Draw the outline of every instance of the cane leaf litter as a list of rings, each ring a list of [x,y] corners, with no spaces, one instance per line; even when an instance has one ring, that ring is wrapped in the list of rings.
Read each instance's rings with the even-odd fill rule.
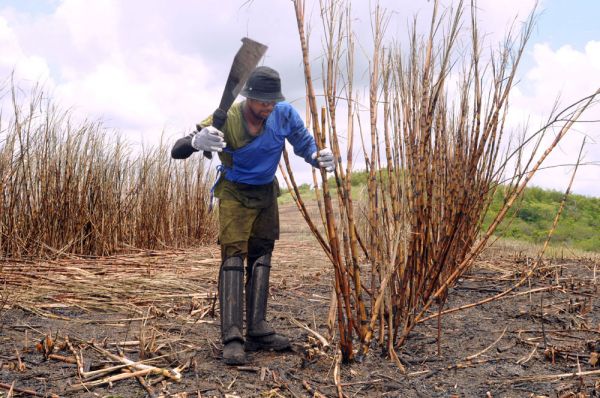
[[[2,263],[2,326],[0,334],[0,377],[5,396],[11,391],[14,396],[232,396],[336,396],[340,388],[345,396],[439,397],[512,396],[597,396],[599,389],[600,320],[597,299],[597,280],[593,275],[598,259],[588,258],[547,260],[525,284],[502,299],[443,315],[439,348],[437,318],[419,324],[398,354],[403,371],[382,352],[373,352],[361,362],[340,365],[340,354],[336,351],[335,330],[327,325],[333,279],[331,268],[293,205],[282,207],[282,238],[274,253],[273,282],[269,314],[275,326],[292,339],[293,349],[285,353],[262,352],[249,354],[249,364],[233,368],[222,364],[219,324],[216,314],[216,278],[220,259],[216,245],[192,251],[148,252],[93,260],[67,259],[58,261],[36,262],[36,268],[25,262]],[[505,248],[489,250],[452,290],[445,309],[474,303],[508,289],[530,268],[533,257],[520,251]]]

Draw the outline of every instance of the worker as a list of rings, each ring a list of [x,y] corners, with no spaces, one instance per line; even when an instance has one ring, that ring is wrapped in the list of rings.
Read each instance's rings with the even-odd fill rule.
[[[318,150],[315,141],[297,112],[285,99],[281,90],[281,81],[278,72],[268,66],[259,66],[252,72],[240,93],[246,100],[234,104],[228,111],[224,126],[219,130],[212,126],[212,116],[201,122],[195,132],[176,141],[171,154],[175,158],[185,158],[195,151],[218,153],[220,160],[218,180],[213,188],[215,197],[219,199],[219,242],[221,250],[221,265],[218,285],[224,362],[229,365],[241,365],[246,363],[245,351],[270,350],[281,351],[291,348],[288,337],[275,332],[266,320],[272,254],[275,242],[279,237],[279,219],[277,199],[279,195],[279,186],[275,175],[287,139],[296,154],[314,167],[319,167],[331,172],[335,170],[335,160],[329,148]],[[246,261],[245,299],[246,307],[246,334],[243,333],[244,261]]]

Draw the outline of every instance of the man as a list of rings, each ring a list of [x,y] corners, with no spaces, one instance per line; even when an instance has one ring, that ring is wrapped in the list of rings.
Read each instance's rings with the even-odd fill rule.
[[[288,103],[284,102],[279,74],[269,67],[261,66],[253,71],[241,93],[247,99],[230,107],[222,132],[212,126],[211,116],[197,126],[197,131],[177,141],[172,151],[173,158],[185,158],[195,151],[218,152],[222,164],[218,168],[220,176],[214,188],[214,194],[219,200],[219,242],[221,246],[222,263],[219,278],[219,293],[224,362],[230,365],[240,365],[246,362],[245,351],[268,350],[285,350],[290,348],[289,338],[275,332],[266,320],[266,313],[272,252],[274,248],[274,241],[279,238],[279,221],[277,201],[279,187],[275,175],[286,140],[292,144],[295,153],[313,166],[333,171],[336,166],[331,151],[325,148],[317,152],[316,144],[297,112]],[[243,294],[244,258],[247,262],[245,290],[246,302],[246,335],[243,339]]]

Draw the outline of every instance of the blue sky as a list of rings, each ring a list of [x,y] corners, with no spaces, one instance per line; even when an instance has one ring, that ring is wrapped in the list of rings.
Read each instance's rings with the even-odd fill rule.
[[[117,129],[129,142],[154,145],[163,137],[171,141],[190,131],[194,124],[212,111],[218,101],[233,55],[239,46],[241,37],[249,36],[270,46],[264,63],[280,71],[286,96],[301,108],[304,88],[297,32],[291,0],[233,0],[223,1],[201,0],[0,0],[0,82],[14,72],[18,85],[24,89],[40,80],[59,104],[89,119],[101,119],[108,128]],[[538,21],[519,71],[519,84],[513,93],[511,123],[536,125],[548,114],[559,94],[564,106],[600,88],[600,0],[540,0]],[[492,43],[502,38],[511,20],[523,21],[535,0],[479,0],[479,28]],[[548,164],[573,163],[583,136],[588,135],[586,161],[600,163],[600,124],[577,125],[572,135],[558,149]],[[380,0],[393,16],[388,33],[401,39],[405,37],[407,22],[417,13],[422,24],[427,25],[433,1]],[[600,197],[600,165],[582,168],[574,187],[576,192]],[[371,41],[369,19],[368,1],[353,1],[356,35],[362,46],[367,49]],[[559,190],[565,190],[571,167],[564,167],[541,173],[533,184]],[[307,1],[307,15],[312,16],[313,34],[312,51],[316,58],[320,48],[317,0]],[[297,178],[307,180],[310,173],[307,166],[296,162]],[[367,66],[362,58],[357,61],[357,74],[365,75]],[[600,120],[600,112],[597,105],[585,118]],[[315,57],[314,69],[321,69]]]
[[[589,41],[593,39],[600,40],[600,25],[598,19],[600,16],[600,1],[592,0],[547,0],[542,3],[538,26],[536,30],[532,41],[536,42],[539,41],[551,43],[555,47],[559,47],[565,45],[570,45],[581,49]]]

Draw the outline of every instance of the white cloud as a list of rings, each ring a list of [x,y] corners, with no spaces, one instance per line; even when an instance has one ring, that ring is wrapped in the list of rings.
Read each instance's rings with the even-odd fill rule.
[[[39,81],[46,81],[50,76],[50,72],[48,66],[43,58],[34,54],[27,54],[21,47],[18,38],[5,19],[0,14],[0,54],[3,54],[0,58],[0,77],[5,77],[14,72],[14,77],[15,81],[26,81],[35,83]]]
[[[120,24],[123,20],[118,3],[114,1],[94,1],[64,0],[56,10],[54,17],[58,23],[66,27],[69,34],[69,43],[64,43],[73,47],[79,55],[86,57],[104,58],[120,48],[119,42]]]
[[[559,91],[564,99],[573,98],[584,93],[590,94],[600,86],[600,42],[590,40],[583,51],[576,50],[570,46],[566,46],[553,50],[550,45],[546,43],[534,45],[533,54],[535,65],[527,75],[527,78],[534,82],[535,86],[534,96],[544,100],[539,103],[540,107],[547,105],[548,100],[554,98]]]
[[[526,92],[519,90],[511,106],[517,109],[518,113],[531,118],[531,131],[549,118],[550,112],[558,101],[558,109],[562,109],[600,89],[600,42],[589,41],[582,52],[567,45],[553,50],[548,43],[533,44],[533,66],[525,74],[524,85],[530,89]],[[584,137],[587,141],[583,162],[600,162],[600,136],[597,123],[589,123],[600,120],[600,107],[595,103],[579,118],[582,122],[575,124],[566,137],[548,159],[544,166],[551,166],[575,163]],[[600,197],[600,165],[586,166],[579,169],[574,185],[575,192],[585,193]],[[544,170],[533,180],[534,184],[559,190],[565,190],[574,167],[562,167]],[[555,135],[550,134],[544,142],[546,146]],[[560,123],[556,126],[560,127],[565,123]]]

